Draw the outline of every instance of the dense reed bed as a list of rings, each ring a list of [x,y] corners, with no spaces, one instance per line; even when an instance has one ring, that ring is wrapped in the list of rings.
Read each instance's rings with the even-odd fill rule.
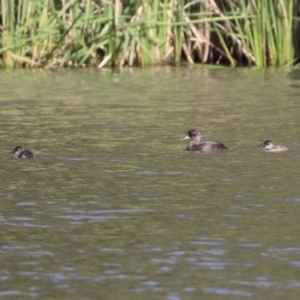
[[[298,63],[299,43],[296,38],[299,34],[297,13],[299,6],[297,0],[196,0],[192,1],[176,0],[93,0],[0,0],[0,66],[4,68],[26,67],[24,68],[43,67],[47,68],[86,66],[109,67],[140,66],[168,64],[193,63],[198,62],[202,63],[253,66],[260,67],[294,65]]]

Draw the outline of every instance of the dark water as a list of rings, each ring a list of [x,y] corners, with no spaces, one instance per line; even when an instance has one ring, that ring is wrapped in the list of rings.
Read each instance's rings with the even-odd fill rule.
[[[300,159],[300,72],[237,70],[160,69],[129,72],[121,74],[104,73],[93,70],[48,72],[40,71],[0,72],[1,161],[0,178],[0,296],[5,299],[292,299],[298,299],[300,290]],[[197,127],[204,137],[221,141],[231,149],[213,154],[185,153],[186,142],[178,140],[188,129]],[[289,146],[291,151],[273,154],[261,152],[256,146],[267,139]],[[37,157],[32,160],[16,160],[7,153],[19,144],[35,152]]]

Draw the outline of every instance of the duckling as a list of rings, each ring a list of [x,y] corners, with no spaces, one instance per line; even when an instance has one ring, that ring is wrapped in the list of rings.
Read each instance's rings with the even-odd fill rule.
[[[205,141],[201,142],[201,136],[200,132],[195,129],[192,129],[187,132],[185,136],[180,139],[182,140],[191,139],[190,143],[189,144],[186,149],[188,151],[212,151],[220,149],[229,149],[225,145],[217,141]]]
[[[275,145],[271,140],[267,140],[262,143],[262,144],[257,147],[261,149],[262,149],[266,152],[280,152],[289,150],[286,146],[282,145]]]
[[[12,152],[10,153],[14,154],[14,157],[17,158],[33,158],[34,156],[34,155],[31,151],[27,150],[26,151],[23,147],[19,146],[16,146]]]

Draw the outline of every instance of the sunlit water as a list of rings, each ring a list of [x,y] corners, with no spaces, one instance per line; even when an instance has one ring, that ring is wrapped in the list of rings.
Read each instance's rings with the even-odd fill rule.
[[[43,71],[14,71],[0,73],[1,160],[0,183],[1,208],[0,217],[0,297],[10,299],[250,299],[299,299],[300,283],[300,193],[299,189],[300,175],[300,72],[263,71],[239,69],[235,70],[159,69],[110,74],[92,70],[47,72]],[[187,130],[196,127],[205,139],[217,139],[228,146],[229,150],[209,154],[185,152],[186,142],[179,140]],[[292,151],[272,154],[257,150],[257,146],[267,139],[288,146]],[[35,152],[36,156],[33,160],[17,160],[8,153],[18,144]]]

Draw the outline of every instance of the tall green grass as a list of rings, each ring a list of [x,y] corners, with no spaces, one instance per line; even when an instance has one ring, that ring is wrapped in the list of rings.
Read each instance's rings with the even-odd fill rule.
[[[177,65],[185,61],[192,63],[198,62],[205,63],[256,66],[262,67],[291,65],[296,58],[294,52],[293,31],[298,20],[295,16],[297,10],[298,0],[196,0],[192,1],[182,0],[67,0],[0,0],[0,66],[4,68],[31,67],[42,67],[46,68],[88,66],[107,67],[142,66],[166,64]]]
[[[254,64],[260,67],[269,66],[282,66],[290,64],[294,58],[294,47],[292,38],[294,18],[294,0],[258,0],[254,1],[240,1],[239,8],[230,2],[230,11],[235,18],[230,24],[231,29],[229,35],[236,44],[239,55],[237,56],[240,62],[244,56],[247,60],[248,64]],[[240,19],[241,15],[245,17]]]

